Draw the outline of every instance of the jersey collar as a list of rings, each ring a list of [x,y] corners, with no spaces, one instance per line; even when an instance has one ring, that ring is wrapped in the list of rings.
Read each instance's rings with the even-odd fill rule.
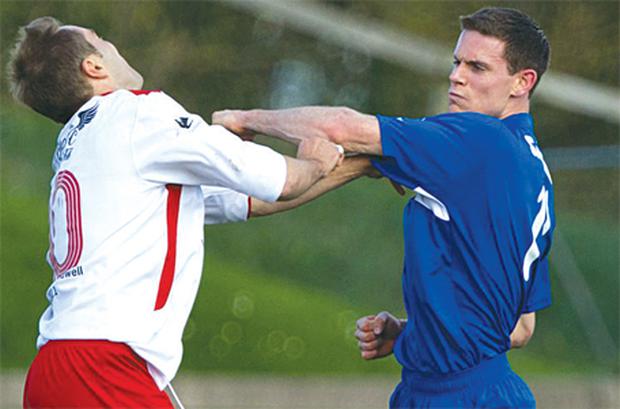
[[[501,120],[510,128],[513,129],[518,128],[530,130],[533,130],[533,120],[532,116],[528,113],[518,113],[509,116]]]
[[[160,92],[160,90],[135,90],[130,89],[126,90],[136,95],[147,95],[151,93]],[[106,96],[118,90],[112,90],[98,95],[101,96]]]

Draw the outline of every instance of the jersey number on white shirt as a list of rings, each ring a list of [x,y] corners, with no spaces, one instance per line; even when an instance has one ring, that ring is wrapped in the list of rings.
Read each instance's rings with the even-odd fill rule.
[[[50,240],[49,259],[56,276],[76,266],[82,254],[83,240],[80,199],[80,189],[78,181],[70,171],[64,170],[57,174],[53,189],[49,215],[50,223]]]

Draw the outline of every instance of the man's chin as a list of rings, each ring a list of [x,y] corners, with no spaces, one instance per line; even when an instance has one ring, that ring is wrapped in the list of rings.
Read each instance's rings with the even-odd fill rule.
[[[466,110],[462,108],[462,107],[454,103],[449,103],[448,110],[448,112],[452,113],[463,112]]]

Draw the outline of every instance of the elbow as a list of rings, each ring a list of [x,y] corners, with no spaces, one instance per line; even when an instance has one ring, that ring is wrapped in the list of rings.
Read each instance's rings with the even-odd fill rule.
[[[510,337],[511,344],[511,348],[522,348],[526,346],[532,338],[533,334],[533,329],[527,328],[518,328],[520,329],[513,332]]]

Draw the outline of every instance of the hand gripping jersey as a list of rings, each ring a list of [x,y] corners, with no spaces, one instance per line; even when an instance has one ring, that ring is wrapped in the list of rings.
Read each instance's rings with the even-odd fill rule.
[[[50,304],[40,319],[38,347],[54,339],[101,339],[125,343],[148,362],[149,370],[161,389],[173,378],[180,364],[182,352],[181,336],[198,289],[203,263],[203,223],[218,223],[247,219],[248,195],[272,202],[281,194],[286,178],[286,165],[283,156],[265,147],[243,141],[220,126],[210,126],[199,117],[190,113],[164,93],[120,90],[105,96],[96,96],[81,107],[60,132],[53,160],[54,177],[51,182],[50,211],[50,245],[48,260],[54,271],[54,280],[47,293]]]
[[[554,227],[552,179],[533,132],[531,117],[527,114],[517,114],[501,120],[477,113],[454,113],[419,119],[379,117],[384,158],[373,163],[384,175],[417,192],[404,209],[405,262],[402,282],[408,321],[394,348],[395,355],[405,370],[428,375],[449,374],[473,367],[510,349],[510,334],[521,314],[545,308],[551,303],[547,256]]]

